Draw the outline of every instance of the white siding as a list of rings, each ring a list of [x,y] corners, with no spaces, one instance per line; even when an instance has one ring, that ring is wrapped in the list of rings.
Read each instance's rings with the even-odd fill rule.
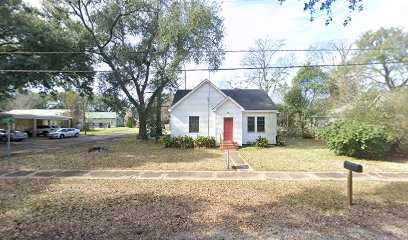
[[[217,136],[216,134],[217,143],[219,144],[219,140],[220,134],[222,135],[224,131],[224,117],[232,117],[233,119],[233,136],[234,142],[237,142],[239,146],[242,146],[242,115],[241,108],[235,104],[235,103],[230,100],[227,100],[227,101],[217,108],[216,115],[217,113],[216,120],[216,125],[217,127],[216,132]]]
[[[212,109],[225,98],[223,94],[208,83],[205,83],[193,92],[185,99],[172,109],[171,116],[171,136],[182,136],[186,135],[194,137],[199,136],[216,136],[215,132],[214,121],[215,117]],[[199,133],[189,133],[189,116],[199,116]]]
[[[260,136],[265,137],[268,141],[269,144],[276,144],[277,126],[277,114],[275,113],[250,112],[243,112],[242,117],[242,123],[243,123],[242,127],[243,131],[243,144],[247,144],[249,142],[255,142],[259,135]],[[256,117],[265,117],[265,132],[257,132],[257,128],[256,126],[257,124]],[[247,117],[255,117],[255,132],[248,132],[247,119]]]

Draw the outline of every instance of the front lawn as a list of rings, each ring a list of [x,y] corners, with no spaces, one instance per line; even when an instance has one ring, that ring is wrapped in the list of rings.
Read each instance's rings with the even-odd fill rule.
[[[310,139],[302,139],[295,138],[287,140],[287,146],[281,147],[272,146],[272,147],[263,149],[254,147],[247,147],[240,149],[239,153],[255,170],[262,171],[279,171],[294,172],[298,171],[321,172],[333,172],[344,171],[343,164],[344,161],[350,161],[362,164],[365,172],[384,172],[389,171],[404,172],[408,171],[408,156],[390,156],[386,159],[376,161],[372,160],[363,160],[342,156],[336,156],[333,152],[329,150],[323,142]]]
[[[137,140],[135,136],[105,140],[101,142],[90,143],[82,145],[73,146],[64,149],[48,150],[39,153],[23,154],[13,156],[12,163],[12,167],[16,169],[39,169],[43,170],[50,169],[78,169],[83,170],[106,169],[140,169],[163,170],[188,170],[192,171],[197,170],[224,170],[224,157],[223,152],[218,149],[167,149],[162,146],[162,143],[155,143],[155,141],[145,141]],[[108,152],[100,152],[88,153],[88,148],[94,146],[102,146],[108,149]],[[0,168],[5,167],[6,161],[0,161]]]
[[[137,128],[120,127],[116,127],[112,128],[95,128],[86,132],[89,135],[105,135],[114,133],[127,132],[137,133],[138,131],[138,129]],[[81,134],[85,134],[85,132],[81,130]]]
[[[355,206],[349,206],[346,199],[345,182],[339,181],[195,181],[111,180],[36,179],[2,180],[0,182],[0,235],[2,239],[146,239],[408,239],[408,196],[406,192],[408,183],[363,182],[359,181],[354,184]]]

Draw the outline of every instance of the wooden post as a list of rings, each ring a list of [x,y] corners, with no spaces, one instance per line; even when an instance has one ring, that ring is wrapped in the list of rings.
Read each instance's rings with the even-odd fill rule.
[[[37,120],[35,117],[33,120],[33,126],[32,130],[33,128],[32,137],[37,137]]]
[[[347,189],[348,187],[347,196],[348,194],[349,205],[353,205],[353,201],[352,197],[353,191],[352,176],[352,172],[350,169],[348,174],[347,181]]]

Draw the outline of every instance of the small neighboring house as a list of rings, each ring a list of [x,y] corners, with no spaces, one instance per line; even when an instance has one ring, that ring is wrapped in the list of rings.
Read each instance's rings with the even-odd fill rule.
[[[259,136],[267,138],[269,144],[276,144],[277,126],[277,116],[278,112],[277,107],[265,91],[252,89],[233,89],[223,90],[219,89],[209,81],[205,80],[191,90],[177,90],[172,105],[169,110],[170,114],[171,136],[182,136],[186,135],[194,138],[198,136],[211,136],[216,138],[218,146],[220,144],[220,140],[223,139],[223,144],[233,142],[239,146],[246,144],[255,142]]]
[[[120,119],[115,112],[86,112],[85,114],[86,120],[89,124],[90,129],[91,128],[108,128],[112,127],[123,126],[123,120]]]

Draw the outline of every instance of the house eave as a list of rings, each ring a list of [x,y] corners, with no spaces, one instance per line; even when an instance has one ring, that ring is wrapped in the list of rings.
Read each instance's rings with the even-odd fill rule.
[[[235,104],[242,110],[240,111],[245,111],[245,109],[233,99],[232,98],[228,96],[215,106],[212,110],[214,112],[216,112],[219,107],[223,105],[226,101],[230,100]]]
[[[241,112],[252,113],[258,113],[256,112],[263,113],[279,113],[279,111],[277,110],[244,110]]]

